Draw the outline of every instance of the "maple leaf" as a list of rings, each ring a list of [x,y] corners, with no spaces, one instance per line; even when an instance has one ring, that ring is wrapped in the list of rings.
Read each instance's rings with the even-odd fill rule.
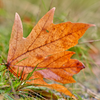
[[[84,65],[80,62],[79,61],[74,59],[70,59],[70,57],[75,53],[70,51],[64,51],[74,46],[78,43],[78,39],[82,37],[82,36],[89,27],[94,26],[93,24],[78,23],[74,23],[68,22],[57,24],[53,24],[53,19],[55,8],[53,8],[48,12],[41,18],[37,24],[32,30],[28,37],[27,38],[23,38],[23,30],[22,23],[18,14],[16,12],[14,24],[12,30],[10,42],[9,47],[9,51],[7,61],[7,65],[6,65],[10,71],[12,73],[17,76],[18,75],[19,77],[23,69],[23,72],[21,78],[24,80],[27,76],[29,72],[30,74],[35,67],[36,69],[30,78],[31,79],[35,79],[28,82],[29,84],[31,83],[43,85],[49,88],[51,88],[70,96],[71,96],[74,98],[75,98],[73,94],[65,87],[61,85],[57,84],[50,84],[46,83],[43,79],[44,78],[56,81],[64,84],[69,83],[74,83],[75,81],[72,76],[75,74],[77,74],[80,70],[84,68]],[[45,68],[41,70],[36,70],[41,68]]]

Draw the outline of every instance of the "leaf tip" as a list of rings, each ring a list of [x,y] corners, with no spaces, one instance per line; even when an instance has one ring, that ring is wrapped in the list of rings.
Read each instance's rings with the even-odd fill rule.
[[[16,11],[15,15],[15,19],[20,18],[18,13]]]
[[[90,24],[90,28],[92,26],[97,26],[94,24]]]
[[[55,11],[56,8],[54,7],[51,9]]]
[[[54,7],[49,11],[52,12],[54,13],[55,11],[55,7]]]
[[[15,32],[13,30],[16,30],[16,35],[17,34],[20,34],[21,39],[23,36],[23,28],[22,24],[21,19],[18,13],[16,11],[15,15],[14,24],[12,29],[12,34],[15,34]]]
[[[18,13],[16,11],[15,16],[15,20],[19,22],[21,23],[19,24],[23,24],[21,22],[21,19]]]
[[[85,65],[83,63],[82,69],[86,68],[85,67]]]
[[[81,65],[79,67],[81,70],[85,68],[85,66],[81,61],[80,63]],[[78,62],[77,64],[79,64]]]
[[[15,15],[16,16],[19,14],[16,12]]]

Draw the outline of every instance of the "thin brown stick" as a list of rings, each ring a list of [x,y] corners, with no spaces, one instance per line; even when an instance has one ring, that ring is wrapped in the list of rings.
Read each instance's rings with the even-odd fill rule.
[[[83,42],[77,43],[80,44],[87,43],[98,42],[100,41],[100,39],[96,40],[92,40]]]

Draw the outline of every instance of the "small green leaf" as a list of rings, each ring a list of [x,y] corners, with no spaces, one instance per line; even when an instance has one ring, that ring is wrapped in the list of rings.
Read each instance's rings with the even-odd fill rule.
[[[50,33],[48,32],[50,31],[46,30],[47,33]]]

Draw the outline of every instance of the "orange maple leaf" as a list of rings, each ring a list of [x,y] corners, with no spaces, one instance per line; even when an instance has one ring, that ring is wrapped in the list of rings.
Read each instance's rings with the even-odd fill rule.
[[[70,59],[70,57],[75,53],[70,51],[64,51],[74,46],[78,43],[78,39],[82,37],[82,36],[89,27],[94,26],[93,24],[78,23],[74,23],[68,22],[57,24],[53,24],[53,17],[55,9],[56,8],[53,8],[48,12],[41,18],[37,24],[32,30],[28,37],[27,38],[23,38],[23,30],[21,21],[19,16],[16,12],[14,24],[12,30],[10,42],[9,47],[9,51],[7,61],[7,65],[6,65],[10,71],[12,73],[17,76],[18,75],[19,77],[21,72],[23,69],[22,78],[23,79],[25,79],[30,71],[31,73],[34,68],[38,69],[41,68],[46,68],[42,70],[38,70],[34,71],[34,72],[30,78],[31,79],[35,79],[28,82],[29,84],[31,83],[43,85],[56,90],[72,97],[75,98],[73,94],[65,87],[61,85],[57,84],[50,84],[46,83],[43,79],[44,78],[56,81],[64,84],[69,83],[74,83],[75,81],[72,77],[73,75],[78,73],[80,70],[84,68],[84,65],[80,62],[79,61],[74,59]]]

